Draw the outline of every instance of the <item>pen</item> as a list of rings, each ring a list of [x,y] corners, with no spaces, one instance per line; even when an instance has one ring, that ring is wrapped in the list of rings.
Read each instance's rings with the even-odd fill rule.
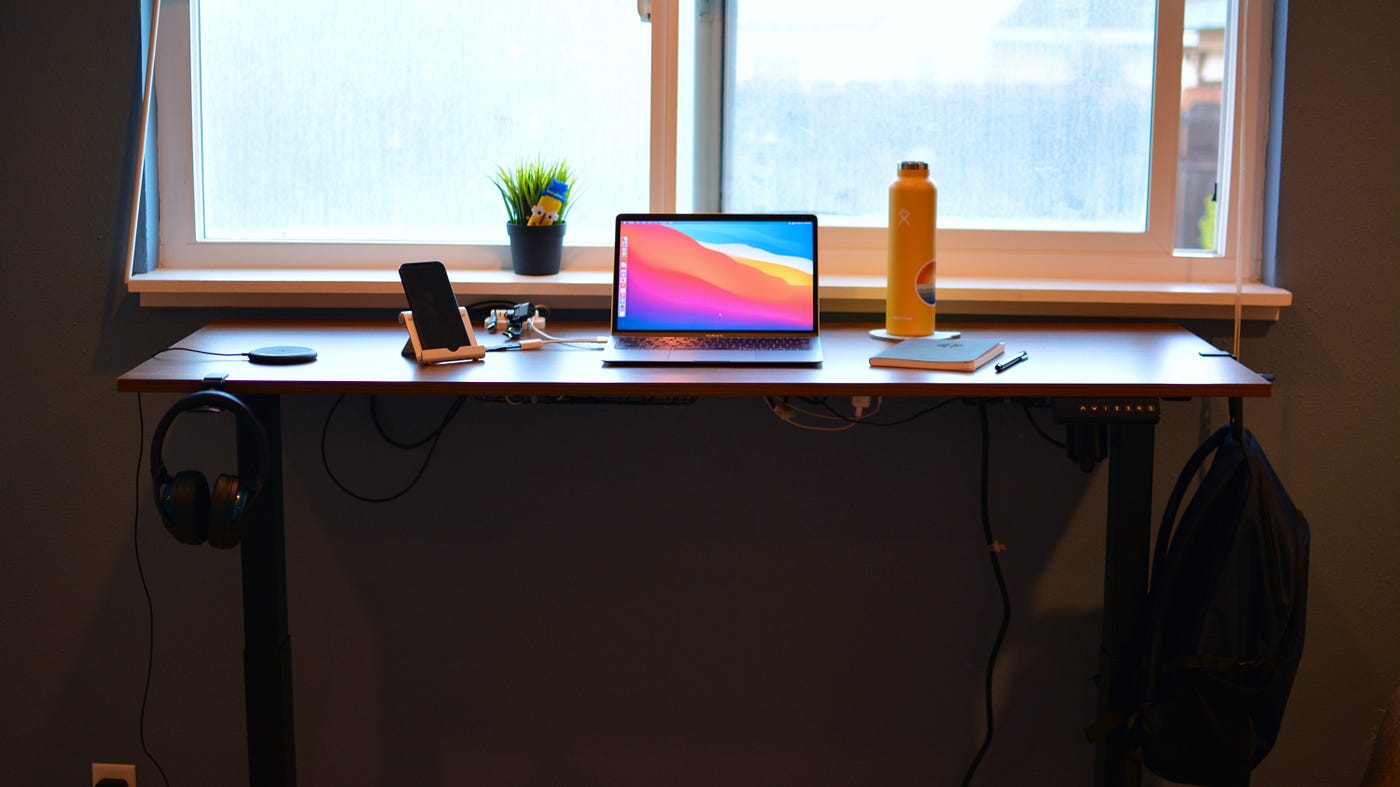
[[[1028,353],[1023,351],[1009,360],[995,365],[995,369],[996,373],[1000,373],[1014,366],[1019,363],[1028,359]]]

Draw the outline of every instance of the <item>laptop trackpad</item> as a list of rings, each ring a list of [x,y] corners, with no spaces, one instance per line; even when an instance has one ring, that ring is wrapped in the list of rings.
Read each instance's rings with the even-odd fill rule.
[[[757,360],[757,352],[749,350],[704,350],[672,349],[667,359],[671,362],[705,364],[745,363],[751,363]]]

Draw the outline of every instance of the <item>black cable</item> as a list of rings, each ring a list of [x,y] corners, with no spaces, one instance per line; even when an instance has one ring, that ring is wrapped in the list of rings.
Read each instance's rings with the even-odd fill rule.
[[[1033,416],[1029,404],[1022,402],[1023,409],[1034,430],[1045,440],[1063,451],[1067,448],[1064,442],[1055,439],[1046,432],[1038,423]]]
[[[1009,595],[999,560],[999,552],[1005,548],[995,540],[990,526],[989,504],[990,439],[986,401],[978,401],[982,441],[980,490],[982,527],[985,541],[1002,602],[1002,620],[991,651],[985,675],[985,689],[984,696],[986,720],[986,734],[983,742],[970,764],[962,782],[963,787],[970,785],[976,770],[991,744],[994,730],[993,701],[993,680],[996,660],[1009,626],[1011,611]]]
[[[491,299],[474,302],[463,307],[468,311],[469,317],[473,310],[485,309],[487,315],[496,308],[509,309],[514,307],[515,302],[506,300],[496,299]]]
[[[379,397],[373,394],[370,398],[370,410],[372,422],[381,438],[394,447],[407,450],[420,447],[431,440],[435,439],[455,416],[465,402],[465,397],[457,397],[450,406],[442,422],[437,427],[422,438],[415,441],[400,441],[389,435],[380,421],[377,404]]]
[[[827,398],[814,400],[805,398],[803,400],[822,407],[834,416],[849,423],[879,427],[886,427],[902,425],[932,413],[958,400],[959,399],[947,399],[904,417],[889,421],[876,421],[864,418],[858,419],[842,413],[832,406]]]
[[[148,611],[148,655],[145,682],[142,694],[138,726],[140,743],[143,751],[160,773],[165,784],[169,787],[169,780],[162,766],[151,752],[146,740],[145,729],[145,717],[152,679],[154,654],[154,611],[152,598],[141,559],[140,549],[139,517],[144,457],[144,411],[141,395],[138,391],[137,397],[138,411],[138,457],[136,465],[133,527],[135,560]]]
[[[344,393],[336,398],[326,417],[321,435],[320,450],[322,464],[328,476],[341,491],[359,501],[369,503],[385,503],[395,500],[409,492],[419,481],[424,474],[436,449],[439,440],[445,428],[456,414],[465,398],[459,396],[449,409],[442,422],[430,433],[429,437],[414,445],[421,445],[425,442],[430,442],[429,448],[422,464],[415,475],[403,489],[384,497],[371,497],[354,492],[338,479],[330,467],[327,452],[327,439],[330,423],[335,412],[345,397]]]
[[[862,421],[862,423],[870,423],[877,426],[896,426],[905,424],[934,412],[958,400],[954,399],[948,399],[925,408],[905,417],[891,421],[877,422],[868,422]]]
[[[183,347],[169,347],[152,354],[151,358],[155,358],[166,352],[177,351],[181,351],[214,356],[227,357],[245,357],[250,354],[246,352],[234,353],[225,353],[215,352]]]

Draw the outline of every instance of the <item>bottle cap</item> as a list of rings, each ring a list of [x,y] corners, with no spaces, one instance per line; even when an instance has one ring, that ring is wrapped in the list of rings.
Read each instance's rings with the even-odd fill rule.
[[[927,170],[928,166],[927,163],[920,161],[901,161],[899,167],[900,170]]]

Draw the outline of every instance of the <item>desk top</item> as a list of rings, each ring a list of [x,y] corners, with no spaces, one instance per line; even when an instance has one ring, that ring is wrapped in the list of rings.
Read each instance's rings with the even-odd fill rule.
[[[598,350],[551,344],[538,351],[489,353],[483,361],[422,366],[400,354],[406,339],[405,329],[393,321],[240,321],[216,321],[171,346],[234,354],[273,345],[307,346],[319,352],[316,362],[293,366],[253,365],[243,358],[225,358],[175,351],[147,361],[118,378],[118,391],[182,393],[197,390],[207,375],[226,373],[225,390],[247,394],[392,394],[558,396],[788,396],[1199,397],[1268,397],[1272,384],[1230,357],[1202,357],[1216,348],[1178,325],[1163,323],[976,323],[939,325],[940,329],[961,329],[965,337],[1003,338],[1007,358],[1025,349],[1030,358],[998,375],[991,363],[971,373],[869,367],[868,357],[890,345],[867,335],[873,324],[837,323],[822,326],[825,362],[817,368],[678,367],[604,367]],[[607,334],[606,324],[549,322],[550,334],[563,337]],[[500,337],[478,332],[478,338],[487,346],[501,341]]]

